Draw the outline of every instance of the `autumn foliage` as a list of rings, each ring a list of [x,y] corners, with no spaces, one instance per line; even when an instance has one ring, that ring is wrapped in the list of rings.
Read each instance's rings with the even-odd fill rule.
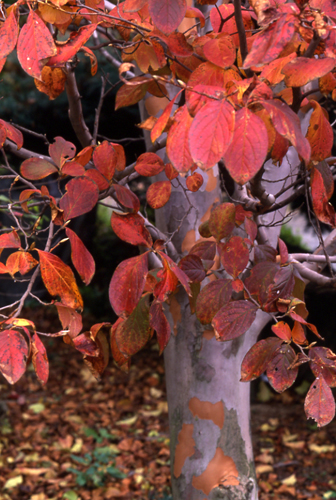
[[[160,116],[151,116],[139,125],[151,135],[152,150],[139,156],[135,164],[127,166],[123,146],[106,140],[100,143],[86,128],[81,116],[72,122],[83,148],[79,151],[62,137],[56,137],[49,146],[48,156],[24,153],[19,173],[5,159],[4,170],[20,188],[19,197],[8,201],[5,208],[11,219],[11,227],[1,229],[0,248],[4,256],[0,263],[0,273],[19,279],[29,277],[27,288],[21,299],[2,309],[0,339],[0,371],[10,384],[17,382],[31,361],[42,384],[48,380],[48,358],[38,326],[21,315],[26,299],[33,297],[33,287],[39,273],[56,309],[63,329],[57,335],[83,354],[85,362],[97,378],[109,363],[110,352],[119,366],[127,371],[132,356],[145,346],[155,332],[161,353],[169,341],[172,329],[165,315],[165,305],[180,286],[189,295],[191,307],[202,325],[211,325],[219,342],[230,341],[244,334],[252,326],[259,309],[272,315],[274,336],[257,342],[243,360],[241,379],[249,382],[265,372],[273,388],[281,393],[295,382],[300,364],[308,363],[316,378],[305,399],[305,413],[321,426],[331,422],[336,410],[331,388],[336,386],[336,355],[327,348],[308,343],[306,329],[321,339],[314,325],[308,323],[303,292],[307,279],[319,272],[304,276],[304,265],[290,255],[284,242],[279,240],[277,250],[261,240],[257,216],[279,209],[276,195],[269,196],[260,185],[265,162],[270,159],[279,169],[290,147],[295,147],[301,162],[295,185],[299,194],[306,193],[317,220],[336,229],[335,209],[330,203],[334,188],[334,162],[330,157],[334,135],[326,112],[319,103],[319,95],[336,99],[336,10],[333,0],[296,1],[252,0],[242,8],[238,0],[215,8],[213,0],[199,2],[210,6],[208,20],[200,9],[187,6],[186,0],[128,0],[116,6],[99,1],[53,0],[38,3],[20,0],[3,11],[0,30],[0,67],[6,72],[6,57],[15,49],[23,70],[34,79],[37,89],[54,99],[67,89],[71,117],[78,99],[73,76],[79,52],[89,57],[92,76],[98,71],[96,51],[111,46],[120,53],[121,63],[116,58],[121,84],[116,95],[116,109],[139,103],[149,93],[166,103]],[[109,293],[110,304],[119,318],[114,324],[96,324],[87,332],[82,332],[83,301],[72,268],[54,252],[59,245],[70,245],[72,265],[85,285],[89,285],[95,272],[95,262],[78,235],[68,225],[70,221],[85,214],[106,198],[112,207],[111,228],[122,241],[141,247],[141,254],[121,262],[111,278]],[[212,207],[210,217],[198,228],[201,237],[183,258],[176,258],[169,235],[160,234],[145,216],[138,198],[128,187],[129,179],[162,175],[148,189],[145,200],[155,211],[168,203],[174,188],[179,184],[188,200],[203,186],[203,175],[216,165],[247,195],[239,200],[232,196]],[[20,129],[0,119],[0,144],[6,159],[6,151],[19,155],[24,142]],[[49,216],[48,237],[42,249],[36,244],[42,213]],[[54,197],[47,188],[49,175],[59,179],[59,194]],[[298,111],[311,112],[307,134],[302,131]],[[154,152],[165,146],[169,162]],[[179,30],[182,20],[191,22],[192,29]],[[198,34],[205,23],[209,26],[205,35]],[[328,262],[327,249],[318,252]],[[285,207],[293,198],[281,203]]]

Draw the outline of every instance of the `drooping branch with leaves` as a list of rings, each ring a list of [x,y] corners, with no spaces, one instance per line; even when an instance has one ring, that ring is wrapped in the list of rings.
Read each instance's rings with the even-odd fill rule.
[[[308,282],[333,287],[336,283],[333,267],[336,257],[336,215],[331,200],[334,192],[335,160],[331,155],[334,135],[323,103],[336,98],[336,10],[333,0],[316,0],[289,2],[267,0],[218,4],[211,0],[203,0],[196,6],[185,0],[126,0],[115,5],[105,1],[56,0],[31,2],[22,0],[1,10],[0,43],[0,69],[7,72],[6,58],[15,50],[22,69],[35,80],[36,89],[54,99],[66,91],[71,124],[82,150],[60,135],[51,140],[44,155],[23,148],[22,128],[0,118],[1,180],[7,187],[7,198],[0,206],[10,223],[0,228],[0,271],[25,285],[21,298],[0,308],[0,371],[10,384],[18,381],[31,361],[42,384],[47,383],[49,367],[43,336],[58,336],[83,354],[85,363],[96,377],[102,376],[111,356],[124,371],[129,369],[132,356],[145,346],[155,332],[160,350],[165,356],[171,436],[172,481],[174,500],[214,498],[257,499],[249,425],[249,382],[265,372],[272,387],[281,393],[295,382],[300,364],[309,364],[315,378],[305,398],[305,413],[322,427],[335,417],[335,402],[330,388],[336,386],[336,355],[325,345],[316,327],[308,322],[303,290]],[[112,208],[111,228],[120,239],[140,248],[139,255],[122,261],[111,277],[108,300],[119,319],[114,323],[99,323],[82,333],[83,301],[71,265],[88,287],[95,273],[95,262],[76,231],[69,227],[70,222],[94,209],[101,202]],[[90,60],[92,79],[100,73],[96,53],[120,72],[115,109],[140,103],[147,151],[128,166],[123,146],[108,139],[99,142],[99,125],[104,99],[115,87],[104,73],[92,131],[86,124],[75,74],[83,53]],[[321,242],[313,253],[291,254],[279,236],[282,225],[291,217],[291,204],[300,197],[305,200],[307,214]],[[44,332],[23,314],[26,301],[34,299],[40,306],[55,305],[62,327],[56,335]],[[141,177],[153,179],[146,193],[146,203],[156,212],[156,221],[150,220],[128,183]],[[72,264],[63,262],[55,249],[70,244]],[[34,290],[40,276],[50,299],[39,298]],[[263,326],[271,321],[273,336],[257,341]],[[320,223],[329,227],[329,235],[324,238]],[[315,336],[316,342],[307,341],[307,330]],[[57,188],[50,191],[50,179],[57,180]],[[21,160],[19,171],[16,167],[15,157]]]

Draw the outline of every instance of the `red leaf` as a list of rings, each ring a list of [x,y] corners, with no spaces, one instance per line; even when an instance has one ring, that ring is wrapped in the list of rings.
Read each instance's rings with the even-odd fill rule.
[[[244,226],[246,232],[249,237],[252,244],[256,238],[258,233],[258,227],[255,221],[251,219],[247,218],[245,218]]]
[[[215,8],[211,9],[210,14],[210,19],[214,32],[219,32],[219,28],[222,26],[221,32],[232,34],[234,40],[237,46],[239,46],[239,41],[238,30],[235,18],[232,14],[234,13],[234,8],[233,4],[223,4],[219,6],[218,10]],[[253,26],[251,16],[249,12],[242,10],[242,14],[244,27],[246,31],[246,36],[251,36],[251,31]],[[221,19],[224,19],[227,21],[222,25]],[[227,19],[230,15],[230,18],[226,20]]]
[[[34,10],[30,10],[27,21],[21,29],[18,40],[17,49],[17,55],[22,68],[31,76],[39,80],[42,80],[41,72],[45,62],[45,60],[56,54],[57,50],[52,36],[46,25],[37,14]]]
[[[189,140],[190,152],[194,160],[200,168],[205,170],[214,166],[223,156],[229,145],[233,139],[233,134],[235,126],[235,110],[226,100],[220,101],[213,101],[204,105],[197,113],[191,125],[189,135]]]
[[[160,355],[168,343],[169,339],[170,339],[171,331],[169,323],[163,311],[162,303],[154,301],[151,305],[149,313],[149,321],[150,325],[156,332],[159,346],[160,350]]]
[[[287,63],[283,68],[282,72],[285,76],[285,83],[287,87],[300,87],[306,85],[307,83],[323,76],[330,72],[335,67],[335,60],[332,58],[325,57],[321,59],[301,57],[298,57]]]
[[[185,105],[178,110],[174,117],[174,122],[168,133],[167,142],[167,154],[174,167],[180,172],[187,172],[194,163],[189,150],[189,131],[192,123],[192,119],[188,112],[187,108]]]
[[[275,351],[274,355],[267,365],[267,369],[266,374],[273,389],[278,392],[282,392],[290,387],[295,382],[298,372],[298,368],[297,366],[293,368],[289,369],[294,361],[296,356],[294,351],[291,346],[284,344]]]
[[[85,284],[88,285],[91,281],[94,275],[95,271],[95,263],[93,257],[87,249],[82,241],[75,232],[68,228],[66,228],[66,234],[70,241],[71,247],[71,258],[74,266]]]
[[[20,171],[22,176],[30,180],[37,180],[42,179],[50,175],[58,172],[57,167],[45,159],[36,157],[31,158],[27,159],[21,164]]]
[[[163,269],[160,269],[157,273],[157,278],[159,281],[155,286],[153,292],[154,296],[161,302],[165,302],[171,293],[177,288],[178,284],[178,280],[176,276],[172,271],[167,261],[163,259]]]
[[[233,290],[237,293],[242,292],[244,289],[244,284],[240,279],[236,279],[232,281],[232,286]]]
[[[93,161],[96,167],[99,171],[105,178],[109,182],[111,181],[114,175],[116,167],[117,159],[117,155],[112,145],[108,141],[103,141],[103,143],[96,147],[93,154]]]
[[[76,336],[73,340],[72,338],[72,343],[75,348],[85,356],[96,357],[99,355],[99,349],[95,340],[93,340],[88,332],[86,332]]]
[[[49,153],[52,159],[59,168],[61,168],[67,159],[71,159],[75,156],[76,150],[75,146],[71,142],[67,141],[62,137],[54,137],[54,141],[49,147]]]
[[[224,244],[220,244],[220,250],[221,262],[224,268],[233,278],[237,278],[240,273],[244,271],[249,261],[249,251],[244,239],[238,236],[233,236]]]
[[[204,180],[202,176],[202,175],[197,172],[194,173],[186,178],[186,185],[188,189],[192,192],[197,192],[203,184]]]
[[[288,324],[283,321],[279,321],[279,322],[272,326],[271,328],[273,332],[274,333],[281,339],[285,341],[290,341],[292,336],[291,330]]]
[[[74,177],[82,176],[86,174],[86,170],[85,169],[80,163],[72,162],[68,162],[64,164],[61,170],[61,172],[62,176],[66,176],[66,175]]]
[[[203,45],[203,50],[204,54],[208,61],[222,68],[227,68],[231,66],[234,62],[236,58],[236,47],[231,36],[225,35],[217,38],[211,39]]]
[[[65,305],[59,303],[55,303],[58,313],[60,321],[64,330],[69,330],[68,333],[69,337],[73,339],[75,337],[81,332],[82,328],[82,316],[74,309],[69,307],[63,306]]]
[[[249,53],[244,62],[243,68],[247,69],[253,66],[261,66],[270,62],[277,58],[285,47],[292,39],[295,31],[296,17],[292,14],[286,14],[281,16],[278,20],[274,22],[258,35],[254,39],[253,44]]]
[[[259,341],[255,344],[251,348],[244,357],[241,368],[241,381],[244,382],[252,381],[261,375],[266,369],[268,364],[273,357],[276,350],[281,346],[282,342],[279,338],[271,337],[266,339]]]
[[[83,309],[83,301],[77,286],[73,272],[59,257],[48,252],[37,250],[39,254],[41,270],[41,275],[46,288],[52,297],[59,296],[63,305],[67,306],[74,309]]]
[[[229,236],[232,232],[235,226],[235,207],[233,203],[225,203],[218,206],[211,212],[209,220],[209,229],[211,233],[215,238],[218,241]]]
[[[157,209],[162,207],[169,201],[171,193],[172,187],[170,181],[159,181],[150,185],[147,191],[146,195],[146,199],[148,203],[153,209]]]
[[[321,173],[317,168],[313,167],[311,170],[310,182],[311,186],[312,203],[314,211],[318,219],[322,222],[330,225],[335,228],[336,223],[335,212],[334,208],[328,201],[328,197],[323,177]]]
[[[142,255],[125,260],[118,265],[111,280],[109,290],[109,297],[111,305],[118,316],[127,316],[131,314],[137,305],[141,297],[145,285],[148,272],[148,253],[141,254]]]
[[[37,376],[44,386],[47,382],[49,375],[49,364],[46,350],[42,342],[36,333],[34,333],[31,340],[32,356],[32,362]]]
[[[257,264],[253,267],[249,276],[245,280],[245,285],[248,290],[255,300],[256,300],[261,304],[267,303],[269,288],[272,285],[274,278],[279,269],[279,265],[274,262],[266,261],[262,261]]]
[[[254,249],[254,260],[256,264],[262,262],[266,261],[275,262],[276,260],[277,252],[275,248],[269,245],[265,244],[263,245],[256,245]]]
[[[15,143],[19,149],[22,147],[23,143],[23,136],[21,132],[22,131],[20,131],[10,124],[1,119],[0,120],[0,127],[6,131],[6,137]]]
[[[135,214],[120,215],[113,211],[111,219],[111,225],[113,230],[119,238],[128,243],[135,245],[144,245],[151,249],[153,243],[149,232],[144,226],[144,220],[139,214]]]
[[[250,327],[254,321],[256,316],[256,313],[258,309],[256,305],[248,301],[238,300],[239,301],[230,302],[219,310],[213,319],[211,323],[215,331],[217,340],[224,341],[235,339],[246,332]]]
[[[2,374],[10,384],[16,383],[22,376],[26,369],[26,360],[28,356],[28,346],[22,334],[15,330],[5,330],[0,333],[0,371]]]
[[[139,302],[137,306],[126,320],[118,325],[115,331],[115,340],[118,347],[122,354],[129,356],[131,356],[143,348],[150,339],[152,335],[152,330],[149,321],[149,294],[146,294]]]
[[[238,183],[242,185],[252,179],[262,166],[266,158],[268,147],[268,137],[266,127],[261,119],[247,108],[243,108],[236,113],[236,117],[234,133],[232,140],[228,148],[223,155],[224,159],[225,165],[233,179]]]
[[[134,212],[138,212],[140,208],[140,201],[138,197],[129,189],[124,186],[118,185],[119,184],[114,184],[115,193],[119,203],[125,207],[133,211]]]
[[[106,179],[99,171],[94,168],[92,168],[85,171],[85,176],[87,177],[96,183],[98,187],[99,191],[103,191],[109,188],[110,184]]]
[[[14,50],[17,40],[19,27],[16,18],[16,9],[12,8],[11,12],[2,25],[0,29],[0,60],[6,57]]]
[[[308,130],[306,136],[311,147],[311,161],[321,161],[330,156],[334,140],[333,130],[320,105],[315,101],[311,99],[310,104],[314,109],[310,119]]]
[[[21,245],[19,236],[15,230],[11,231],[11,232],[0,235],[0,249],[7,248],[20,248]]]
[[[93,209],[96,204],[97,204],[99,196],[99,189],[93,180],[83,176],[72,179],[66,184],[66,194],[61,199],[59,205],[64,212],[64,220],[68,220],[77,217],[86,213]]]
[[[21,275],[24,275],[34,268],[38,263],[32,256],[29,252],[18,251],[18,252],[11,253],[7,259],[6,264],[7,269],[10,274],[13,275],[17,272],[20,272]]]
[[[274,276],[273,283],[269,286],[267,300],[264,306],[264,310],[268,311],[270,306],[272,308],[272,304],[277,300],[281,298],[283,299],[287,299],[291,296],[295,286],[294,271],[292,265],[288,265],[290,266],[281,267]]]
[[[202,289],[197,298],[196,305],[196,315],[199,321],[203,324],[210,324],[213,318],[222,307],[229,303],[232,295],[232,282],[228,279],[218,279],[220,280],[213,281],[209,283]]]
[[[163,262],[166,262],[173,273],[174,273],[178,280],[182,285],[189,296],[192,296],[191,290],[189,285],[189,281],[190,281],[188,277],[175,263],[171,258],[161,251],[157,252],[161,258]]]
[[[81,27],[77,32],[71,32],[69,39],[67,42],[57,46],[57,54],[55,55],[56,51],[52,54],[55,57],[51,57],[48,62],[48,66],[55,67],[62,67],[67,62],[74,57],[79,50],[89,39],[97,28],[97,24],[92,24]]]
[[[312,384],[306,396],[304,407],[307,418],[311,418],[315,420],[318,427],[326,425],[332,421],[335,415],[335,401],[331,390],[322,376],[318,376]]]
[[[165,169],[165,165],[163,161],[157,154],[148,152],[150,153],[142,153],[137,160],[134,168],[139,174],[146,177],[155,176],[161,172]]]
[[[121,318],[118,318],[118,319],[113,325],[110,330],[110,343],[112,355],[114,359],[114,360],[117,364],[122,370],[127,372],[130,366],[130,360],[129,356],[122,354],[116,342],[115,335],[116,330],[119,325],[125,321]]]
[[[185,15],[187,9],[186,0],[149,0],[148,3],[149,12],[152,18],[154,25],[160,30],[164,33],[168,34],[175,30],[179,25],[182,21]]]
[[[190,87],[190,80],[193,79],[196,81],[193,84],[193,90],[186,93],[186,102],[188,109],[189,113],[194,116],[199,112],[204,105],[212,103],[216,100],[216,101],[221,100],[226,96],[225,92],[223,88],[217,85],[212,85],[210,80],[209,85],[200,84],[196,82],[198,82],[198,77],[204,73],[199,71],[200,65],[195,71],[188,82]],[[215,66],[211,65],[212,68],[216,68]],[[221,73],[221,70],[218,71]]]
[[[202,282],[206,276],[206,271],[205,273],[204,267],[201,260],[199,256],[189,254],[180,260],[179,266],[192,282]]]
[[[310,157],[310,146],[308,141],[304,137],[301,130],[300,121],[297,115],[292,111],[288,105],[277,100],[271,101],[262,101],[262,106],[266,109],[270,116],[276,130],[280,135],[289,140],[296,149],[298,153],[304,160],[308,164]]]
[[[215,259],[216,253],[216,243],[213,241],[199,241],[190,249],[189,254],[196,255],[199,257],[203,260],[208,261],[212,261]]]
[[[285,243],[279,238],[278,237],[278,242],[279,250],[281,261],[281,265],[287,264],[289,256],[287,247]]]
[[[329,387],[336,387],[336,366],[335,355],[330,349],[323,347],[312,347],[309,351],[309,356],[311,361],[310,366],[312,371],[316,377],[323,377],[323,378]]]

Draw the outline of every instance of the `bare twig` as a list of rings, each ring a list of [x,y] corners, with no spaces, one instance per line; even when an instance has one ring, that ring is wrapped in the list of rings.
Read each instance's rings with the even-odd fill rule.
[[[94,124],[93,138],[93,142],[96,143],[97,139],[98,129],[99,125],[99,121],[103,103],[104,101],[104,96],[106,84],[106,79],[103,77],[101,77],[102,83],[100,96],[98,106],[96,110]]]

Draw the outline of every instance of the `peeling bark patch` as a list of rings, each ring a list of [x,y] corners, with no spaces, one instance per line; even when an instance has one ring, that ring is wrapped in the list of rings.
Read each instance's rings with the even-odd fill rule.
[[[178,435],[178,443],[175,450],[174,471],[174,475],[176,478],[180,476],[186,459],[194,454],[195,450],[195,442],[192,436],[193,432],[194,426],[193,424],[183,424],[182,428]]]
[[[215,333],[213,329],[207,329],[205,330],[204,330],[203,334],[203,338],[206,340],[211,340],[215,335]]]
[[[218,401],[217,403],[212,403],[208,401],[202,401],[196,397],[192,397],[189,402],[189,409],[195,418],[195,416],[201,419],[206,419],[210,420],[221,429],[224,424],[224,410],[222,401]]]
[[[197,379],[203,382],[210,383],[216,373],[215,369],[210,365],[203,359],[199,359],[194,369],[195,371],[195,375]]]
[[[189,251],[195,243],[196,241],[196,234],[195,230],[189,230],[186,234],[184,239],[183,240],[181,247],[182,252],[189,252]]]
[[[181,307],[175,296],[171,296],[169,308],[173,321],[174,325],[173,332],[176,337],[177,334],[178,322],[180,324],[182,320]]]
[[[206,191],[209,192],[210,192],[217,188],[217,178],[218,177],[214,176],[213,168],[211,168],[211,169],[207,171],[208,177],[208,181],[206,187]]]
[[[220,448],[217,448],[214,457],[209,463],[205,471],[199,476],[194,476],[192,480],[192,484],[195,488],[200,490],[208,496],[212,489],[221,485],[226,486],[226,487],[239,485],[238,472],[234,462],[231,457],[225,456],[223,452]]]

